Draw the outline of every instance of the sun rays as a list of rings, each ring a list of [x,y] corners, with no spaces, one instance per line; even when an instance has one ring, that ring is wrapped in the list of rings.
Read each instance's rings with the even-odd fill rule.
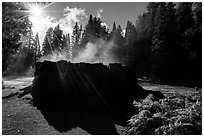
[[[34,6],[33,5],[30,9],[31,16],[36,17],[34,18],[38,18],[42,16],[43,10],[41,9],[42,8],[37,5]]]
[[[22,17],[19,19],[24,18],[28,17],[28,18],[32,24],[32,31],[35,33],[37,33],[41,27],[40,28],[41,24],[45,24],[45,22],[48,16],[46,14],[46,8],[54,4],[55,3],[45,2],[25,2],[27,3],[23,3],[24,7],[26,8],[22,10],[18,10],[15,12],[27,13]]]

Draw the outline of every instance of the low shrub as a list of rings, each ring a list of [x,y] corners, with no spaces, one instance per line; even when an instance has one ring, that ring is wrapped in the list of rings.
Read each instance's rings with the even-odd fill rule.
[[[173,95],[161,100],[157,101],[153,101],[153,95],[149,95],[146,99],[138,101],[134,101],[133,105],[137,110],[139,113],[132,116],[130,120],[128,120],[128,124],[126,128],[126,130],[127,134],[136,135],[134,134],[141,135],[145,135],[143,134],[150,135],[194,135],[198,134],[201,135],[202,133],[202,95],[201,91],[197,91],[189,97],[187,96],[184,97]]]

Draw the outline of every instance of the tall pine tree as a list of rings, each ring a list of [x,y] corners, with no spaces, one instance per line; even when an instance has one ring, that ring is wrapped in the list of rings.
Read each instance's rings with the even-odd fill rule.
[[[114,37],[116,29],[116,23],[114,22],[113,24],[112,31],[111,31],[108,39],[110,40]]]
[[[126,51],[125,56],[125,61],[126,59],[125,64],[127,65],[131,65],[131,66],[133,65],[134,53],[134,49],[133,51],[134,44],[136,37],[136,29],[134,25],[129,21],[127,21],[127,23],[125,33],[125,53]]]
[[[63,47],[63,38],[62,40],[63,36],[63,32],[60,28],[59,24],[54,28],[53,33],[53,38],[52,42],[53,50],[56,51],[62,51]]]
[[[82,35],[81,34],[82,30],[82,26],[79,26],[77,22],[76,21],[74,28],[73,26],[73,31],[71,39],[72,52],[71,50],[72,54],[73,59],[75,57],[76,57],[81,49],[80,45],[79,45],[81,41],[81,37]]]
[[[53,53],[52,38],[53,40],[53,30],[51,27],[49,28],[48,29],[45,36],[42,46],[42,52],[43,56]]]
[[[35,48],[34,51],[34,61],[37,62],[37,61],[41,56],[40,43],[38,33],[36,33],[34,43]]]

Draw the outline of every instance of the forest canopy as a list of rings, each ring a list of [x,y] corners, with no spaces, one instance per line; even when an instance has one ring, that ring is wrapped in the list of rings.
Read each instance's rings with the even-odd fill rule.
[[[62,52],[66,54],[65,58],[71,60],[81,54],[85,50],[87,46],[97,46],[101,50],[93,57],[97,57],[104,54],[100,52],[104,52],[109,54],[120,63],[133,67],[139,77],[145,77],[157,81],[167,81],[171,83],[184,83],[191,86],[201,85],[202,77],[202,2],[182,2],[178,3],[168,2],[150,2],[147,6],[147,12],[142,13],[137,17],[135,17],[135,22],[128,21],[124,32],[122,27],[113,20],[113,26],[111,30],[108,29],[100,18],[90,15],[87,24],[84,26],[76,22],[73,28],[73,32],[70,34],[64,34],[59,25],[49,28],[46,33],[41,48],[40,47],[39,38],[38,34],[33,34],[31,27],[32,25],[25,12],[17,12],[15,11],[27,9],[22,3],[4,2],[2,4],[2,70],[5,71],[13,67],[16,68],[20,67],[18,71],[24,70],[34,65],[35,62],[48,55],[52,55],[54,53],[61,54]],[[25,42],[22,42],[22,37],[29,39]],[[19,66],[13,62],[21,62]]]

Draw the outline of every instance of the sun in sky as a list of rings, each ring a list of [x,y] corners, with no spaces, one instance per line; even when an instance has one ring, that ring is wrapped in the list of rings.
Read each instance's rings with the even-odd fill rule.
[[[47,8],[53,4],[55,3],[35,2],[27,2],[29,3],[24,3],[27,8],[28,16],[28,18],[32,24],[32,31],[35,36],[37,32],[39,37],[40,43],[41,46],[46,32],[49,27],[52,27],[57,25],[56,23],[52,23],[51,20],[50,16],[47,15]]]
[[[57,3],[49,3],[47,4],[39,2],[37,3],[25,3],[27,4],[26,8],[27,7],[29,15],[28,17],[30,21],[32,24],[32,31],[34,35],[37,33],[38,33],[41,46],[42,45],[46,32],[50,26],[51,27],[53,28],[59,24],[61,29],[62,29],[65,34],[73,32],[72,31],[73,23],[74,21],[74,24],[80,20],[80,17],[85,16],[85,10],[84,10],[80,8],[70,8],[68,7],[64,9],[58,10],[57,11],[55,10],[49,9],[48,7]],[[51,15],[56,12],[60,12],[64,15],[62,16],[64,17],[57,19]],[[53,13],[52,14],[48,14],[51,13]]]
[[[41,23],[43,23],[42,21],[45,15],[44,14],[44,7],[43,7],[36,3],[32,4],[30,4],[29,7],[29,19],[32,23],[32,28],[34,33],[37,33],[38,31],[38,29]]]
[[[42,13],[43,11],[41,7],[38,7],[40,6],[36,4],[36,5],[31,6],[30,9],[31,16],[36,17],[37,18],[42,16]]]

